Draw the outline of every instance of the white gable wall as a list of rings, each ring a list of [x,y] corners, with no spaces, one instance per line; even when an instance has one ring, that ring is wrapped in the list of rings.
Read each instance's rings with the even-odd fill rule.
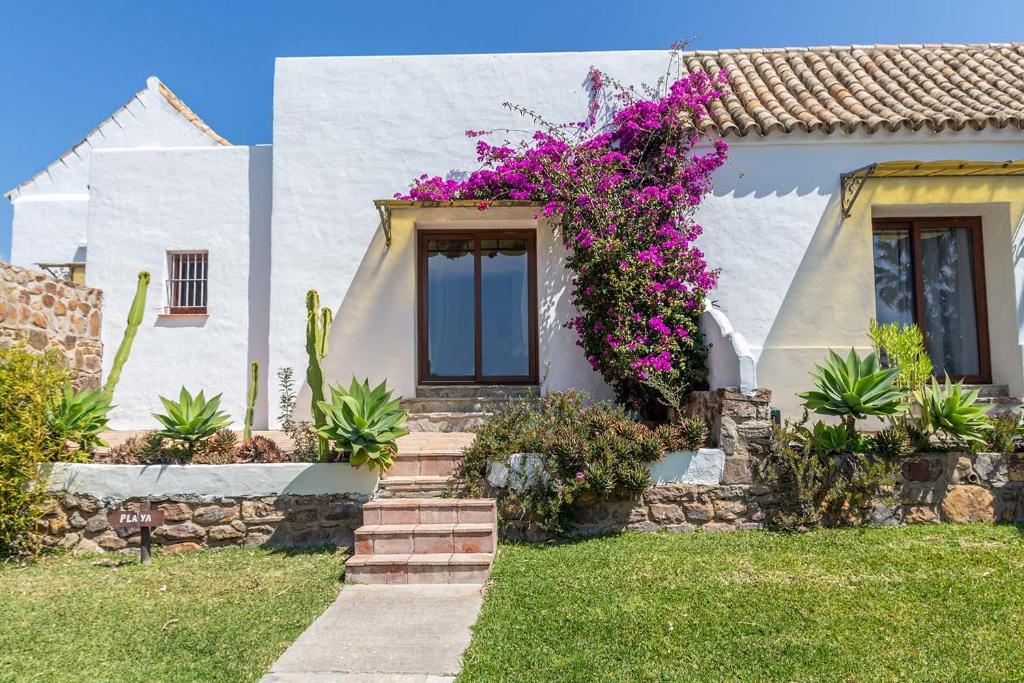
[[[93,150],[150,147],[191,147],[218,146],[215,141],[177,111],[159,91],[159,80],[151,76],[145,88],[60,158],[38,174],[8,193],[13,206],[11,261],[15,264],[31,267],[38,263],[62,263],[82,260],[81,246],[87,242],[86,222],[90,161]]]

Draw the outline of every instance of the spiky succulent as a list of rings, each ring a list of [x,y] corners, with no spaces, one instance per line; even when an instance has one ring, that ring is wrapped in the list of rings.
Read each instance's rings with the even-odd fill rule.
[[[227,414],[219,411],[221,395],[206,399],[202,390],[193,397],[186,388],[182,387],[179,394],[179,401],[174,401],[161,396],[160,399],[166,410],[167,414],[153,414],[164,427],[155,433],[181,446],[187,456],[194,454],[196,447],[221,429],[229,425],[231,421]]]
[[[978,402],[979,390],[965,390],[962,382],[951,382],[947,374],[945,384],[941,384],[933,377],[930,384],[915,392],[915,398],[922,408],[918,427],[923,434],[930,436],[935,435],[964,443],[984,443],[987,432],[993,427],[986,417],[986,407]]]
[[[50,399],[46,408],[47,423],[52,431],[61,439],[75,443],[83,453],[89,453],[97,447],[109,445],[99,436],[107,428],[109,411],[112,409],[110,396],[101,390],[85,389],[75,392],[70,383],[66,382],[61,392]]]
[[[907,393],[905,389],[894,388],[893,384],[899,373],[899,368],[884,369],[880,366],[874,352],[861,359],[852,347],[845,360],[829,348],[826,364],[816,366],[816,372],[811,375],[817,390],[799,393],[806,403],[808,409],[819,414],[837,416],[847,419],[862,419],[868,416],[888,416],[897,414],[905,410]]]
[[[894,424],[884,428],[871,437],[871,447],[874,453],[884,458],[898,458],[908,455],[914,450],[910,435],[906,427],[901,424]]]
[[[703,418],[696,416],[691,416],[680,421],[676,426],[677,435],[685,450],[695,451],[703,447],[706,443],[709,433],[709,429],[707,423]]]
[[[350,454],[350,463],[355,467],[366,463],[370,469],[376,468],[385,473],[391,466],[394,454],[397,450],[397,439],[409,432],[402,427],[408,416],[407,412],[399,408],[401,397],[393,399],[384,382],[371,390],[367,379],[361,384],[354,377],[347,391],[339,385],[330,388],[331,402],[321,401],[318,404],[324,415],[325,424],[316,428],[318,434],[334,444],[336,449]]]

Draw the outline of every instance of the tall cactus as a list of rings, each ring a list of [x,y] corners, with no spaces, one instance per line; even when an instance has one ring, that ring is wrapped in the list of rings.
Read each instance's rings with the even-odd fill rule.
[[[243,439],[247,441],[251,440],[255,406],[258,393],[259,364],[256,360],[251,363],[249,384],[247,394],[247,405],[245,415],[243,431]]]
[[[308,290],[306,299],[307,315],[306,348],[308,357],[307,380],[311,390],[311,409],[314,427],[324,426],[325,422],[324,412],[317,403],[325,400],[323,387],[324,383],[323,373],[320,361],[326,356],[328,348],[328,333],[333,320],[332,313],[328,307],[320,308],[319,297],[317,290]],[[318,460],[328,460],[329,448],[327,440],[318,436]]]
[[[151,278],[150,272],[143,271],[138,274],[137,288],[127,317],[127,325],[121,342],[116,352],[112,366],[103,390],[108,399],[112,398],[115,389],[119,381],[123,367],[127,361],[135,337],[143,317],[147,291]]]

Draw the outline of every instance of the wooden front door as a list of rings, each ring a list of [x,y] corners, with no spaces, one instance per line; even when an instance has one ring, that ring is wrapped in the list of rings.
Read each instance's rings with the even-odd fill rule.
[[[536,383],[538,373],[536,236],[534,231],[483,231],[421,231],[418,236],[418,335],[419,381],[423,383]]]

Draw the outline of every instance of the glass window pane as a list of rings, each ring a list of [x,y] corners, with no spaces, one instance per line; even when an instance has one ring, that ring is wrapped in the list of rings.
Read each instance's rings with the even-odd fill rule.
[[[966,376],[980,374],[980,363],[976,313],[971,230],[950,227],[949,229],[921,230],[922,260],[922,274],[928,349],[937,375]]]
[[[486,376],[524,376],[529,374],[529,271],[526,239],[483,240],[481,254],[482,374]]]
[[[428,240],[427,276],[428,306],[428,375],[444,377],[474,376],[475,372],[474,252],[472,242],[467,239]]]
[[[876,318],[880,323],[889,323],[896,322],[904,324],[914,323],[914,293],[910,230],[886,230],[873,232],[874,276],[875,280]]]

